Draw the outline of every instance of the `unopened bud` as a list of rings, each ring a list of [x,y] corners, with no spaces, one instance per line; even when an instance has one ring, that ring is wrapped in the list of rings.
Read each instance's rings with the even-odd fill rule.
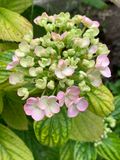
[[[53,82],[52,80],[48,82],[47,87],[52,90],[56,87],[55,86],[54,80]]]
[[[17,91],[18,96],[23,97],[22,100],[24,100],[28,98],[29,94],[29,92],[27,88],[21,87],[23,88],[19,88]]]

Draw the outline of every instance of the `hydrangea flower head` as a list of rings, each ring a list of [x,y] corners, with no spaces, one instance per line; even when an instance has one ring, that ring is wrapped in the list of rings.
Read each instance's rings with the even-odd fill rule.
[[[17,94],[24,100],[26,100],[24,107],[25,113],[30,116],[36,121],[42,120],[45,117],[49,118],[60,112],[64,107],[68,117],[73,117],[77,116],[80,112],[84,112],[89,107],[89,103],[86,98],[88,92],[90,92],[93,87],[99,87],[102,82],[102,76],[109,78],[111,74],[109,67],[109,60],[107,56],[110,51],[108,49],[106,45],[101,43],[97,37],[99,33],[99,22],[92,20],[86,16],[78,15],[71,17],[69,13],[62,13],[49,16],[46,12],[36,18],[33,22],[46,30],[46,33],[42,37],[38,37],[34,39],[33,33],[29,33],[24,36],[23,40],[15,51],[11,62],[7,66],[6,70],[10,70],[9,83],[17,88],[18,86]]]

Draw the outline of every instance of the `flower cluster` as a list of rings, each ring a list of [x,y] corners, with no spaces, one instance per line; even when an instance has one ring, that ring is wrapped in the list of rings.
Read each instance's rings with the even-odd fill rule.
[[[88,102],[85,98],[85,94],[90,91],[92,87],[97,87],[102,84],[101,75],[108,78],[112,75],[108,66],[109,65],[109,61],[108,57],[109,51],[105,44],[102,44],[96,36],[99,34],[99,24],[97,21],[93,21],[85,16],[77,15],[71,18],[69,13],[61,13],[57,15],[49,16],[45,13],[44,13],[33,21],[38,25],[45,28],[46,34],[42,37],[34,39],[31,32],[24,36],[23,41],[19,44],[19,48],[15,51],[11,62],[7,66],[6,70],[11,70],[11,73],[9,77],[9,83],[18,86],[17,94],[24,100],[26,100],[24,107],[25,113],[33,117],[33,119],[37,121],[43,119],[46,115],[46,117],[50,117],[59,112],[62,106],[66,106],[68,116],[73,117],[77,116],[79,112],[82,112],[86,110],[88,106]],[[33,96],[39,95],[37,98]]]

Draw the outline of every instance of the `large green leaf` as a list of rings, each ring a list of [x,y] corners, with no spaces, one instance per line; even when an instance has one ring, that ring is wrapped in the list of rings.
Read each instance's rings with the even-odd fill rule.
[[[3,109],[3,94],[0,90],[0,115],[2,113]]]
[[[119,160],[120,158],[120,139],[117,135],[113,134],[110,134],[107,138],[103,139],[103,140],[101,144],[97,146],[97,150],[98,154],[106,160]]]
[[[13,11],[20,13],[24,12],[24,10],[25,10],[30,6],[32,5],[32,0],[10,0],[12,1],[8,0],[0,0],[0,7],[6,8]]]
[[[22,40],[23,36],[31,30],[32,30],[32,26],[28,21],[28,20],[21,16],[19,14],[4,8],[0,8],[0,28],[1,32],[0,35],[0,39],[8,41],[14,41],[18,42]]]
[[[79,114],[78,116],[72,119],[72,126],[70,138],[74,140],[88,142],[94,141],[100,139],[101,135],[103,134],[104,128],[103,122],[103,118],[100,117],[91,112],[91,111],[88,110],[84,112]]]
[[[76,142],[74,149],[74,160],[96,160],[97,156],[97,153],[93,144],[91,143],[86,143]]]
[[[26,146],[22,140],[13,132],[9,129],[6,127],[2,125],[0,125],[0,160],[34,160],[33,156],[31,152]]]
[[[114,101],[115,106],[115,110],[112,114],[112,115],[115,119],[120,120],[120,96],[119,94],[116,98],[115,96],[115,103]]]
[[[4,43],[0,43],[0,52],[3,52],[7,50],[17,49],[18,47],[17,43],[11,42],[2,42]]]
[[[60,150],[60,160],[74,160],[74,149],[75,141],[69,140],[68,141],[68,142],[61,147]],[[75,160],[76,160],[76,159],[75,158]]]
[[[55,148],[51,148],[46,146],[41,145],[37,140],[34,134],[33,128],[32,127],[28,129],[30,130],[24,131],[20,131],[16,130],[15,132],[25,143],[30,149],[32,152],[35,159],[36,160],[58,160],[59,158],[59,149]]]
[[[71,124],[69,119],[67,118],[65,113],[64,112],[60,112],[60,113],[55,115],[51,118],[47,118],[41,121],[37,122],[34,123],[34,130],[37,138],[40,143],[44,145],[53,146],[51,147],[55,146],[59,146],[63,144],[68,140],[69,132],[71,128]]]
[[[114,99],[112,93],[103,85],[102,84],[99,88],[95,88],[90,92],[87,93],[89,105],[89,110],[96,114],[100,116],[105,116],[110,114],[114,109]]]
[[[0,83],[0,89],[4,88],[5,85],[3,84],[1,84],[2,83],[6,81],[8,79],[10,72],[6,70],[6,68],[7,64],[11,62],[12,61],[12,57],[13,53],[10,51],[6,51],[8,52],[0,52]]]
[[[4,103],[4,108],[2,114],[2,116],[4,120],[10,127],[21,130],[25,130],[28,129],[28,123],[27,119],[23,110],[23,105],[19,97],[13,92],[6,92],[3,99]]]

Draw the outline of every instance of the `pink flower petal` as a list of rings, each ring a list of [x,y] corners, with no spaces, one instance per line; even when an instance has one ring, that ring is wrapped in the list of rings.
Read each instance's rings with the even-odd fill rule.
[[[97,21],[92,21],[92,26],[90,27],[94,27],[98,28],[100,25],[101,24]]]
[[[41,109],[45,110],[47,108],[48,102],[48,96],[42,96],[40,100],[40,105],[39,105]]]
[[[108,78],[111,77],[111,72],[109,68],[110,67],[106,67],[102,70],[100,70],[100,71],[103,76]]]
[[[99,55],[96,60],[96,66],[95,64],[96,68],[97,68],[100,69],[98,68],[102,69],[103,69],[103,68],[108,66],[110,62],[106,54],[101,54],[103,55]]]
[[[88,106],[88,104],[87,99],[86,101],[84,97],[82,97],[76,100],[76,106],[78,110],[82,112],[86,110]]]
[[[62,71],[62,74],[66,76],[71,76],[74,72],[74,68],[69,67],[65,67]]]
[[[64,105],[65,97],[65,93],[61,91],[59,93],[58,91],[57,98],[59,102],[59,105],[62,106]]]
[[[69,87],[66,91],[65,98],[65,103],[68,108],[73,102],[74,101],[78,98],[79,98],[80,91],[79,87],[75,86],[71,86],[73,87]]]
[[[65,76],[61,71],[60,69],[56,69],[55,71],[55,75],[60,79],[64,79],[65,77]]]
[[[60,59],[58,63],[58,67],[60,68],[66,66],[65,60],[61,59]]]
[[[74,96],[79,96],[80,92],[80,91],[79,87],[75,86],[72,86],[68,88],[67,87],[66,94],[70,94]]]
[[[59,40],[61,40],[61,36],[58,34],[54,32],[51,33],[52,38],[54,41]]]
[[[39,121],[43,119],[45,114],[44,115],[44,111],[43,111],[38,108],[34,109],[32,113],[32,117],[35,121]]]
[[[89,48],[88,52],[89,54],[93,54],[96,53],[97,49],[98,49],[97,45],[93,45]]]
[[[24,106],[24,110],[27,116],[28,115],[32,115],[32,112],[34,108],[26,104]]]
[[[57,97],[53,96],[50,96],[48,100],[48,104],[51,105],[49,107],[52,113],[58,113],[60,111],[60,107],[58,103],[55,101],[57,101]]]
[[[51,117],[55,114],[51,112],[50,108],[47,109],[45,109],[45,115],[50,118]]]
[[[67,112],[68,116],[69,117],[76,117],[79,113],[79,112],[75,105],[71,105],[68,109],[68,114]]]

